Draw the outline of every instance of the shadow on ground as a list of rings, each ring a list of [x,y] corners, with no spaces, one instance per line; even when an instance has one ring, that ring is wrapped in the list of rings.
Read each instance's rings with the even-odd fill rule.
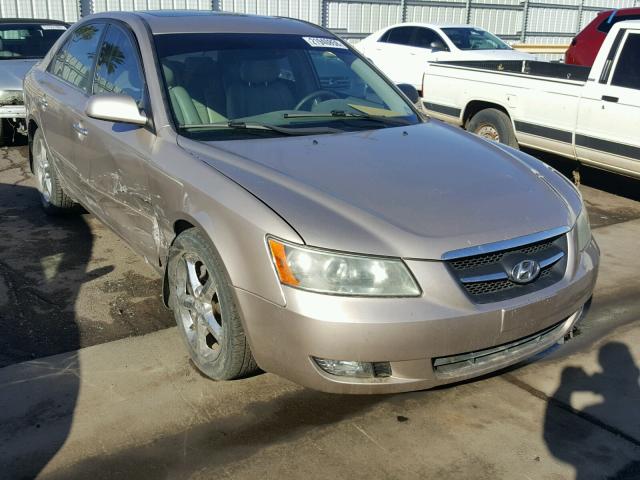
[[[210,478],[210,469],[221,472],[234,465],[247,460],[264,448],[293,443],[311,432],[365,413],[387,397],[379,396],[355,396],[333,395],[304,389],[283,394],[270,400],[249,403],[242,413],[219,417],[208,423],[203,423],[177,434],[157,439],[146,445],[99,457],[89,458],[61,472],[50,475],[48,479],[86,478],[97,479],[129,478],[142,479],[190,478],[199,474],[204,478]]]
[[[0,183],[0,324],[2,331],[0,338],[0,367],[23,360],[28,360],[79,348],[79,333],[74,310],[74,305],[82,284],[92,277],[101,276],[104,272],[85,272],[93,247],[93,236],[83,217],[46,219],[39,207],[39,196],[34,188]],[[15,424],[3,426],[3,433],[9,438],[0,438],[0,445],[11,445],[11,457],[7,457],[5,448],[0,448],[0,475],[7,475],[11,478],[34,478],[64,443],[70,429],[79,388],[79,365],[76,356],[71,356],[64,372],[53,375],[43,369],[33,368],[34,377],[16,380],[28,380],[33,383],[35,392],[50,392],[50,398],[58,398],[58,405],[51,401],[29,406],[29,400],[12,395],[12,385],[1,385],[0,405],[5,412],[11,412]],[[35,434],[29,441],[30,445],[20,445],[20,439],[29,438],[23,433],[30,430],[37,431],[44,422],[56,422],[55,435],[42,439],[42,447],[33,455],[32,441],[39,437]],[[27,176],[23,167],[13,173]]]
[[[562,371],[560,385],[547,403],[544,425],[544,439],[551,453],[558,459],[573,466],[576,471],[576,480],[584,480],[592,478],[604,478],[594,472],[594,463],[606,463],[615,456],[615,449],[590,452],[583,447],[589,443],[589,437],[600,428],[633,445],[640,448],[640,373],[627,346],[618,342],[610,342],[600,348],[598,356],[601,372],[589,375],[581,367],[567,367]],[[605,478],[613,480],[631,480],[640,478],[640,459],[628,463],[615,473]],[[579,392],[586,392],[599,396],[600,400],[584,408],[578,410],[571,407],[572,395]],[[575,415],[579,417],[584,422],[576,421]],[[625,426],[618,429],[610,425]]]

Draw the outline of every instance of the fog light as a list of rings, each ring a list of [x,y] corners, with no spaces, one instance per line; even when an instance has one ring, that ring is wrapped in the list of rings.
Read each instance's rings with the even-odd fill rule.
[[[338,376],[362,378],[371,378],[375,376],[374,368],[372,363],[366,362],[336,360],[316,358],[314,357],[315,362],[321,369],[330,374]]]

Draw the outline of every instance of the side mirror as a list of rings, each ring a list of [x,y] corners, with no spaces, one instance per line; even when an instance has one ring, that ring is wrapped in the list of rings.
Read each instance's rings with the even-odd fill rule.
[[[419,102],[419,93],[413,85],[407,84],[398,84],[397,86],[402,92],[411,102],[415,104]]]
[[[432,41],[429,47],[432,51],[433,52],[446,51],[448,50],[446,46],[440,41]]]
[[[89,98],[85,110],[86,115],[96,119],[114,122],[131,124],[143,126],[148,123],[148,119],[145,115],[141,114],[137,104],[133,98],[127,95],[106,93],[108,94],[96,94]]]

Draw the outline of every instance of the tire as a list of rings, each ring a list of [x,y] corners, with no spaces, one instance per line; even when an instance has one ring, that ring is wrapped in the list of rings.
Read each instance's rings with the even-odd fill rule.
[[[50,161],[51,157],[49,153],[43,136],[40,129],[37,129],[30,144],[31,154],[33,161],[33,170],[44,211],[48,214],[57,215],[69,213],[77,209],[77,205],[64,191],[61,186],[55,169]]]
[[[170,251],[168,267],[168,279],[170,291],[170,306],[174,313],[179,332],[186,346],[192,361],[203,374],[214,380],[230,380],[249,376],[258,370],[242,326],[229,276],[218,253],[206,236],[199,229],[193,228],[182,232],[176,239]]]
[[[8,146],[7,145],[7,143],[5,139],[5,129],[4,127],[5,121],[4,119],[0,119],[0,147]]]
[[[473,116],[469,122],[467,128],[468,131],[487,139],[499,142],[518,149],[518,144],[515,135],[509,116],[499,109],[489,108],[480,111]]]

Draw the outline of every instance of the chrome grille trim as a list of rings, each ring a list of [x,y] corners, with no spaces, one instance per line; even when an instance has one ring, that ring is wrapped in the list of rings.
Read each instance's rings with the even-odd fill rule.
[[[531,335],[502,345],[481,350],[443,357],[432,358],[432,367],[437,377],[447,379],[464,378],[494,369],[499,365],[505,366],[551,347],[563,337],[571,326],[575,323],[582,313],[582,306],[578,311],[558,323]]]
[[[473,256],[491,253],[503,250],[508,250],[524,246],[568,233],[571,229],[571,227],[564,226],[527,235],[511,239],[480,245],[446,252],[441,256],[441,260],[448,261],[460,258]]]

